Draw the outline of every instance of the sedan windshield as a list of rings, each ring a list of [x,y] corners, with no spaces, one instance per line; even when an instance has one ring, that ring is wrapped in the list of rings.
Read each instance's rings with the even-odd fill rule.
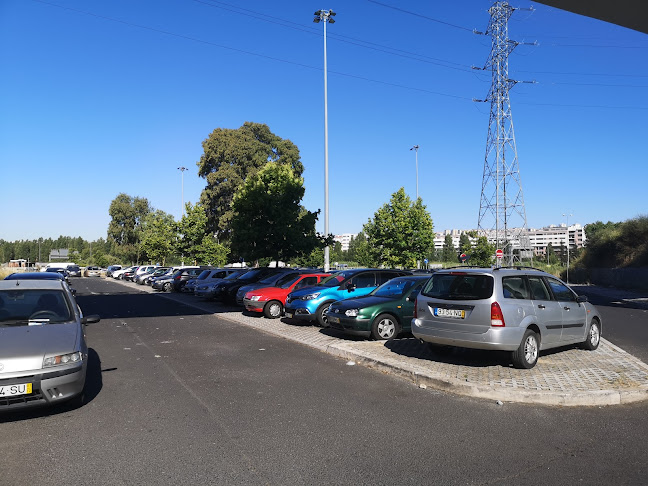
[[[341,285],[342,282],[352,275],[345,272],[338,272],[328,277],[321,281],[318,285],[326,287],[333,287]]]
[[[395,298],[399,298],[409,291],[412,286],[418,282],[412,279],[398,278],[394,279],[390,280],[374,290],[371,295],[380,297]]]
[[[296,282],[301,276],[302,275],[288,274],[281,278],[277,281],[275,286],[283,289],[288,288]]]
[[[29,290],[6,290],[0,291],[0,326],[25,325],[39,325],[53,323],[69,322],[72,318],[72,312],[63,292],[55,290],[27,289]]]

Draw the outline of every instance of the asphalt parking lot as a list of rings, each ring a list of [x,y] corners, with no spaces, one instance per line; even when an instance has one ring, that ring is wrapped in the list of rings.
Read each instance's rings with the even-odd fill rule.
[[[200,300],[190,294],[158,293],[163,297],[210,312],[217,312],[219,317],[306,345],[347,360],[348,365],[362,365],[409,380],[417,386],[439,389],[462,395],[504,402],[528,403],[561,406],[604,406],[631,403],[648,399],[648,365],[607,340],[602,338],[599,348],[593,352],[571,346],[542,353],[536,366],[530,370],[521,370],[511,367],[507,353],[455,350],[452,354],[442,357],[434,355],[414,338],[404,338],[386,342],[367,341],[350,337],[333,330],[295,323],[286,319],[269,319],[243,313],[240,309],[226,307],[219,303]],[[149,287],[118,280],[135,291],[155,292]]]

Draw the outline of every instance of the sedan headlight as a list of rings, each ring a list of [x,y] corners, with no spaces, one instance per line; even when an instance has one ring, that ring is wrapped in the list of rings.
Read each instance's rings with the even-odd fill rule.
[[[315,292],[302,296],[301,299],[304,300],[313,300],[319,297],[320,296],[320,292]]]
[[[81,352],[76,352],[67,354],[49,357],[45,357],[43,361],[43,368],[74,363],[82,361],[83,358]]]
[[[345,311],[345,315],[348,317],[357,317],[358,313],[358,309],[349,309]]]
[[[261,297],[260,295],[253,295],[249,297],[249,300],[254,301],[259,301]]]

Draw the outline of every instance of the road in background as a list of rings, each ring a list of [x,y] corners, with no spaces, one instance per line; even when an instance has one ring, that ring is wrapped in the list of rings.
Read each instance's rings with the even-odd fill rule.
[[[88,403],[77,409],[64,408],[0,416],[0,468],[3,484],[45,483],[118,484],[508,484],[515,482],[544,485],[567,484],[642,484],[648,476],[646,404],[595,408],[566,408],[505,404],[459,397],[416,387],[403,380],[339,360],[319,351],[245,327],[154,294],[140,293],[112,281],[85,278],[73,280],[80,305],[86,314],[100,313],[102,321],[87,328],[90,350]]]

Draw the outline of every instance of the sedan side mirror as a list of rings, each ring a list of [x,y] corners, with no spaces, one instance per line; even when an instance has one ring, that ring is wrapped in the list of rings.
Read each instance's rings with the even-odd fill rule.
[[[351,292],[356,289],[356,285],[351,282],[347,282],[346,287],[347,291],[350,292]]]
[[[576,301],[579,303],[588,302],[588,297],[584,295],[578,295]]]
[[[85,325],[93,323],[96,323],[100,321],[100,316],[98,315],[88,315],[90,316],[86,316],[81,319],[81,323]]]

